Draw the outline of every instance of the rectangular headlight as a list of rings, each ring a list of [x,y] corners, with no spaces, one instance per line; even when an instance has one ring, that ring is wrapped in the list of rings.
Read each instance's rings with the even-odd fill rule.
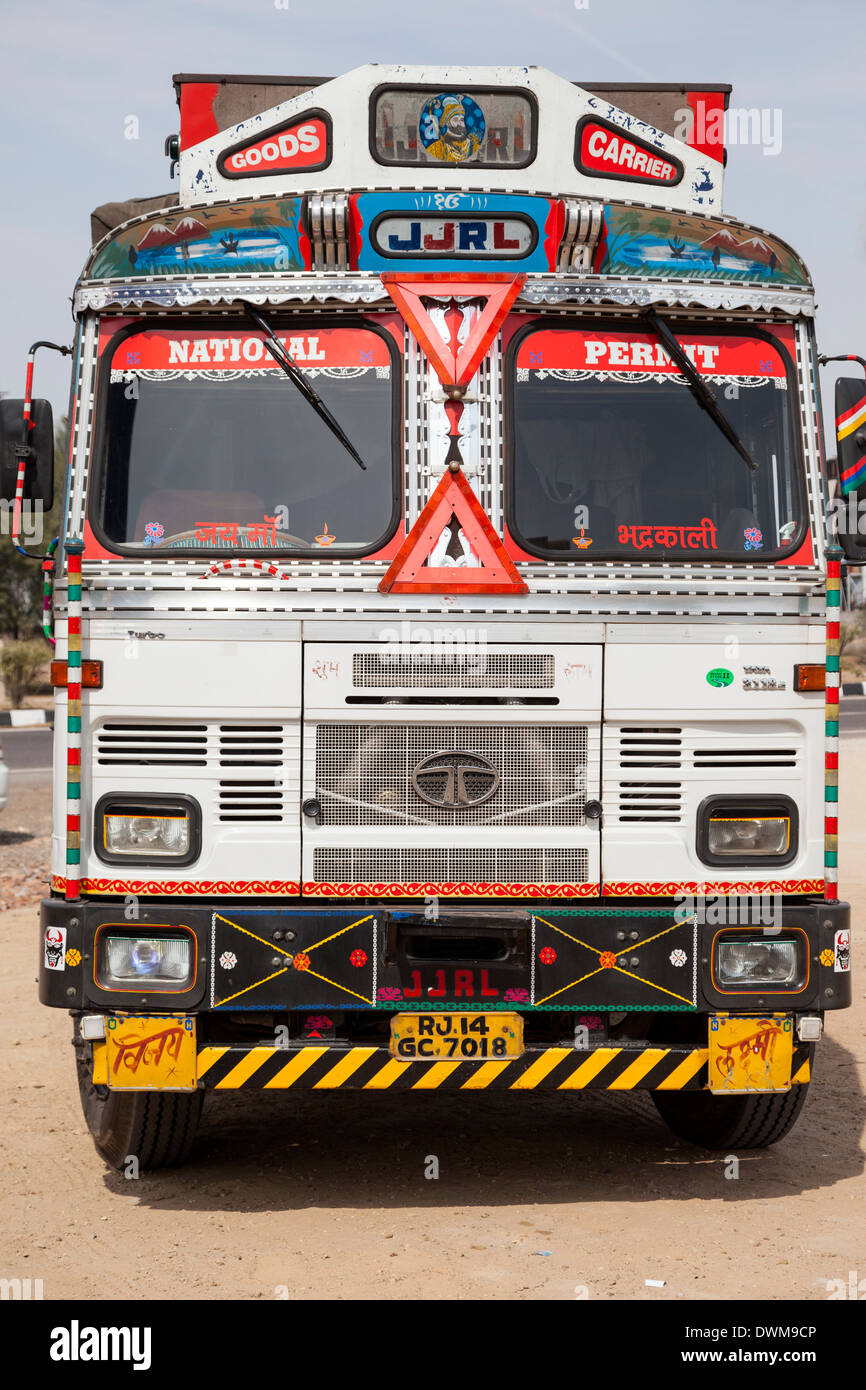
[[[716,946],[715,977],[719,989],[786,989],[798,984],[799,965],[796,941],[761,938],[720,940]]]
[[[108,863],[158,863],[188,864],[199,856],[201,835],[201,812],[195,799],[184,794],[166,796],[125,794],[103,796],[95,810],[95,847],[101,858]]]
[[[189,814],[183,813],[166,815],[112,812],[104,815],[104,846],[110,853],[127,855],[136,854],[143,858],[187,856],[191,843],[191,827]]]
[[[189,988],[193,982],[194,956],[192,937],[186,933],[157,935],[106,929],[99,933],[97,955],[96,982],[106,990],[180,991]]]
[[[752,856],[786,855],[790,846],[791,836],[790,816],[784,815],[728,816],[722,814],[709,816],[707,846],[711,854],[719,856],[727,855],[734,859]]]

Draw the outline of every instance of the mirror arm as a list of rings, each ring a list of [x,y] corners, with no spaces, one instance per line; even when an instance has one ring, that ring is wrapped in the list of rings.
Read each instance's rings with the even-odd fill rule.
[[[22,431],[20,444],[13,447],[13,455],[18,461],[15,497],[13,507],[11,541],[14,548],[18,553],[28,558],[42,559],[42,556],[28,551],[20,544],[20,536],[24,486],[27,464],[34,452],[29,443],[29,437],[32,426],[31,415],[33,395],[33,382],[35,355],[38,349],[45,348],[56,351],[64,356],[71,355],[73,350],[71,346],[60,345],[48,340],[37,340],[28,349],[24,403],[22,417]]]

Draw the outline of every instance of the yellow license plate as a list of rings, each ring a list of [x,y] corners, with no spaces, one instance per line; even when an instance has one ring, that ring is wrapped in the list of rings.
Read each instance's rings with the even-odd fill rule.
[[[194,1018],[179,1016],[128,1016],[120,1015],[106,1018],[106,1052],[104,1073],[109,1088],[139,1090],[153,1089],[174,1090],[194,1090],[196,1086],[196,1038]]]
[[[737,1017],[718,1015],[711,1017],[709,1031],[709,1086],[712,1091],[721,1093],[776,1092],[789,1090],[791,1085],[793,1049],[793,1019],[783,1013],[758,1017]]]
[[[524,1051],[522,1018],[518,1013],[496,1012],[481,1013],[437,1012],[433,1013],[401,1013],[392,1018],[390,1046],[392,1056],[403,1061],[425,1060],[432,1061],[504,1060],[521,1056]]]

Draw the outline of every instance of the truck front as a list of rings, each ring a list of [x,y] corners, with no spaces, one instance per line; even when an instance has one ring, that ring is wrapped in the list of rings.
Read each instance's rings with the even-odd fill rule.
[[[721,214],[722,149],[705,116],[725,110],[728,88],[584,89],[540,69],[366,67],[303,91],[296,79],[180,77],[179,196],[101,214],[105,228],[78,283],[66,533],[58,555],[54,860],[40,927],[40,999],[71,1011],[84,1115],[99,1150],[114,1165],[176,1163],[188,1153],[204,1094],[212,1088],[648,1089],[675,1132],[712,1147],[770,1143],[788,1131],[803,1104],[826,1012],[850,1003],[849,909],[836,898],[835,846],[839,559],[826,553],[812,292],[805,266],[783,241]]]

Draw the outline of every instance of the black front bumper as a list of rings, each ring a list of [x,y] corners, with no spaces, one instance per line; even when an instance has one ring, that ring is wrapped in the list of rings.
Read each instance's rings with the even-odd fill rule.
[[[723,1012],[822,1012],[851,1005],[851,978],[836,934],[850,929],[850,907],[846,903],[788,899],[773,926],[749,925],[750,900],[727,899],[721,921],[678,920],[674,903],[563,906],[560,902],[451,907],[443,900],[436,920],[425,918],[423,906],[259,907],[189,903],[141,904],[136,920],[128,920],[120,903],[45,899],[40,907],[39,998],[46,1005],[77,1011],[177,1012],[232,1016],[262,1012],[337,1010],[344,1016],[364,1010],[507,1009],[534,1016],[555,1013],[696,1015]],[[143,984],[131,991],[107,991],[96,982],[95,955],[98,931],[107,927],[157,933],[164,928],[185,928],[195,940],[195,979],[184,992],[156,993]],[[721,991],[714,981],[713,960],[717,935],[760,934],[797,940],[801,969],[795,988],[779,991]]]

